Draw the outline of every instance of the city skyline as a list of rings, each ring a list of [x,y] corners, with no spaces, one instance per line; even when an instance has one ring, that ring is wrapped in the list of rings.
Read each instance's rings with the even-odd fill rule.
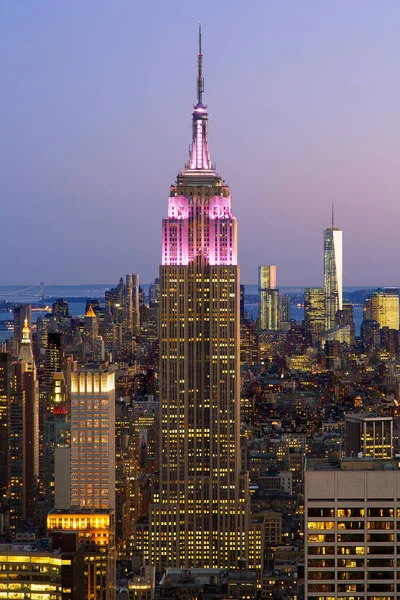
[[[3,245],[18,258],[30,254],[32,261],[15,260],[12,274],[6,264],[0,273],[3,284],[42,280],[81,283],[114,280],[118,271],[140,273],[144,282],[156,277],[159,252],[159,227],[151,220],[154,213],[162,214],[163,181],[172,180],[179,165],[184,164],[188,126],[181,117],[192,96],[192,63],[193,33],[200,18],[210,57],[207,64],[207,95],[211,111],[213,158],[232,186],[241,225],[239,243],[243,281],[256,282],[258,264],[276,264],[280,274],[278,285],[319,285],[322,275],[321,237],[329,222],[331,197],[335,199],[337,220],[344,232],[344,285],[368,286],[379,279],[383,285],[397,285],[397,264],[389,259],[396,250],[396,190],[399,183],[395,159],[399,133],[391,126],[397,110],[399,90],[391,74],[397,70],[395,47],[400,14],[398,5],[357,2],[344,6],[313,3],[301,7],[254,3],[250,19],[243,18],[241,4],[233,2],[228,12],[223,2],[217,6],[205,1],[199,15],[175,2],[151,15],[148,8],[141,5],[138,14],[127,3],[118,9],[90,1],[84,6],[72,3],[67,7],[2,6],[0,24],[4,49],[1,60],[5,79],[4,111],[7,117],[0,125],[5,159],[1,167],[3,186]],[[47,247],[59,243],[74,269],[50,258]],[[375,207],[379,206],[383,245],[376,231]],[[222,16],[226,25],[224,44],[219,44],[219,23]],[[179,81],[179,94],[164,92],[173,80]],[[171,21],[178,22],[180,39],[169,34]],[[155,163],[160,177],[152,176]],[[12,236],[19,230],[18,245]]]

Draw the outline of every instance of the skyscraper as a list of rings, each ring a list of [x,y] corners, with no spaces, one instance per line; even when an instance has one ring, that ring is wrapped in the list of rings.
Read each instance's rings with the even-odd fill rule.
[[[38,383],[36,377],[36,367],[33,355],[31,338],[27,319],[25,319],[23,328],[19,354],[19,361],[11,364],[10,394],[8,422],[8,473],[10,504],[11,530],[14,531],[23,525],[22,519],[33,519],[35,494],[39,472],[39,426]]]
[[[276,266],[265,266],[258,266],[259,307],[259,324],[260,330],[278,330],[280,326],[280,315],[279,292],[276,288]]]
[[[311,336],[313,341],[319,338],[325,327],[325,292],[323,288],[317,288],[305,288],[304,295],[304,323],[306,331]]]
[[[399,461],[365,459],[344,459],[339,462],[307,459],[305,470],[305,496],[304,511],[305,533],[305,582],[304,599],[337,600],[342,598],[365,599],[394,599],[399,597],[397,550],[397,542],[400,531],[397,519],[398,504],[397,499],[400,480]]]
[[[44,473],[45,491],[47,506],[51,508],[54,506],[55,468],[55,453],[57,448],[66,447],[70,442],[70,421],[68,416],[69,412],[68,406],[66,403],[66,390],[64,376],[60,371],[53,374],[52,389],[49,399],[49,413],[47,417],[45,425],[44,446]]]
[[[366,321],[376,321],[380,328],[387,327],[390,329],[399,330],[399,292],[398,288],[385,288],[385,290],[379,289],[374,292],[365,302],[363,308],[363,319]]]
[[[279,301],[280,323],[280,328],[283,330],[287,330],[290,328],[291,314],[291,309],[290,296],[286,294],[279,294]]]
[[[71,373],[71,505],[83,508],[115,508],[115,392],[114,373],[106,371],[81,371]]]
[[[334,226],[334,212],[332,206],[332,227],[324,230],[324,280],[325,302],[325,329],[328,330],[335,328],[336,311],[342,310],[342,231]]]
[[[240,413],[239,336],[240,315],[239,268],[237,264],[237,222],[232,212],[230,189],[212,167],[208,146],[208,108],[202,103],[203,89],[201,36],[199,32],[197,101],[192,118],[192,142],[189,161],[171,188],[167,218],[162,221],[162,265],[160,269],[161,298],[160,303],[160,396],[161,418],[160,467],[159,481],[155,483],[150,515],[150,559],[153,565],[175,567],[236,567],[241,559],[247,560],[247,536],[248,480],[247,473],[241,473],[239,438]]]
[[[10,357],[8,353],[0,352],[0,493],[2,498],[7,488],[8,480],[8,437],[9,433],[8,417],[10,385]]]

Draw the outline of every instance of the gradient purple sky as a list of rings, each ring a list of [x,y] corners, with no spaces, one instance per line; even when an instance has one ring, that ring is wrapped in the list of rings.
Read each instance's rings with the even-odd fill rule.
[[[74,0],[63,2],[4,1],[0,3],[0,62],[1,84],[0,138],[0,233],[1,245],[0,284],[29,284],[43,280],[49,284],[110,283],[129,271],[139,273],[144,283],[156,278],[161,256],[161,218],[166,215],[169,186],[187,159],[191,133],[191,110],[196,97],[197,22],[202,20],[205,85],[205,101],[209,106],[211,158],[232,189],[234,211],[239,221],[239,256],[243,283],[256,283],[258,264],[277,264],[278,285],[322,285],[322,230],[330,224],[331,198],[336,200],[336,224],[344,230],[344,285],[399,285],[400,149],[400,2],[373,0],[285,0],[217,0],[188,1]]]

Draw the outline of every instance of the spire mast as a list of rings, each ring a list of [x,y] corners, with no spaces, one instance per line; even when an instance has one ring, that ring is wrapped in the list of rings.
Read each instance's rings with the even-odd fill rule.
[[[198,50],[198,67],[197,90],[197,100],[198,104],[202,104],[202,95],[204,91],[204,79],[202,73],[202,57],[203,59],[202,50],[202,40],[201,27],[201,23],[199,23],[198,42],[199,47]]]
[[[332,200],[332,229],[334,229],[334,200]]]

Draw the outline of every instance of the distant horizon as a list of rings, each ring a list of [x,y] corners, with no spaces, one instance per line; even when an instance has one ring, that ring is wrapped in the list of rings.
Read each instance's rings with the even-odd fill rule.
[[[44,287],[46,292],[46,288],[59,287],[115,287],[118,285],[118,281],[111,283],[62,283],[48,283],[44,282]],[[350,285],[343,285],[343,290],[350,289],[370,289],[400,287],[400,284],[397,285],[393,284],[380,284],[376,285],[366,284],[354,284]],[[35,283],[25,283],[7,284],[0,284],[0,290],[4,288],[39,288],[41,284]],[[323,287],[323,284],[299,284],[281,285],[277,284],[276,289],[291,288]],[[241,282],[241,285],[250,286],[258,286],[258,282]],[[144,282],[140,281],[140,273],[139,275],[139,285],[150,285],[155,282],[153,280]]]

